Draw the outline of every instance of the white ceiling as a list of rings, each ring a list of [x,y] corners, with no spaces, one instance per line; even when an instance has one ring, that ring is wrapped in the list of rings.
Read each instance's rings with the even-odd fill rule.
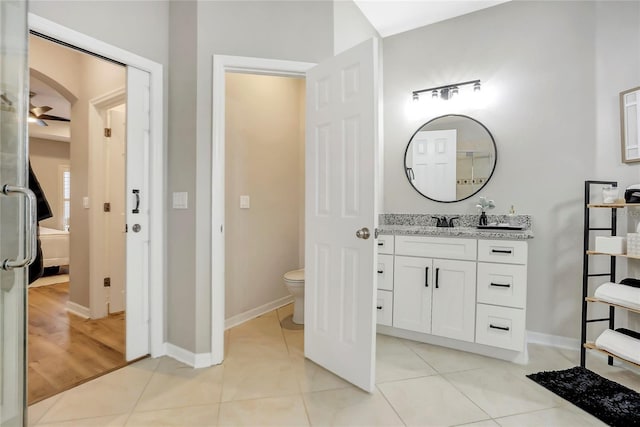
[[[495,0],[491,1],[483,0],[353,0],[382,37],[385,37],[455,17],[500,4],[511,0]]]

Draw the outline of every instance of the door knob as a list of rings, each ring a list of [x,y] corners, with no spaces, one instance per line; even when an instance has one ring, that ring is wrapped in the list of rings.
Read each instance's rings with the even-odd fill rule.
[[[134,224],[132,227],[132,231],[136,233],[140,232],[141,229],[141,225],[139,224]]]
[[[360,238],[365,240],[369,238],[371,234],[368,228],[365,227],[361,229],[356,231],[356,237]]]

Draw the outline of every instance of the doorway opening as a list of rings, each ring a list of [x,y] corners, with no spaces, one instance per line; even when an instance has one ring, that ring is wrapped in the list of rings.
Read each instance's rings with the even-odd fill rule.
[[[232,326],[292,301],[285,288],[282,277],[288,267],[280,266],[272,270],[271,284],[280,294],[280,300],[276,297],[268,304],[259,305],[257,311],[245,310],[235,314],[229,323],[226,311],[226,282],[227,252],[225,235],[227,216],[233,214],[230,210],[239,206],[239,196],[249,196],[249,199],[243,198],[243,206],[249,206],[248,210],[243,209],[240,216],[250,217],[251,207],[251,194],[231,194],[227,197],[227,170],[234,167],[227,163],[226,151],[227,143],[227,77],[236,80],[248,79],[255,75],[297,78],[299,84],[313,64],[307,63],[265,59],[214,55],[213,120],[214,137],[212,187],[212,338],[212,363],[217,364],[222,362],[224,354],[224,336],[225,326]],[[277,210],[289,209],[295,211],[295,218],[302,214],[304,219],[304,210],[295,202],[296,206],[279,206],[275,200],[269,202],[267,190],[264,203],[273,203]],[[299,266],[303,267],[304,251],[290,254],[291,262],[297,257]],[[240,127],[251,118],[238,117]],[[296,231],[299,246],[300,237],[304,238],[304,232]],[[298,168],[305,162],[299,158],[295,162]],[[304,222],[297,220],[297,229],[300,225],[304,231]],[[280,151],[272,150],[272,155],[280,155]],[[244,180],[245,174],[238,177],[241,184]],[[261,223],[260,227],[269,227],[269,223]],[[302,193],[294,186],[299,198]],[[231,262],[242,263],[241,258]],[[301,149],[297,155],[302,155],[305,151]],[[277,245],[278,241],[272,241],[271,245]],[[303,174],[300,185],[304,185]],[[271,249],[262,247],[268,253]],[[296,116],[299,121],[299,109]],[[233,294],[229,301],[234,301]],[[258,78],[251,81],[259,82]],[[262,193],[257,200],[262,199]],[[245,189],[239,188],[240,193]],[[238,76],[231,73],[240,73]],[[296,240],[294,236],[291,241]]]
[[[225,154],[225,210],[227,237],[225,243],[226,329],[294,301],[283,279],[284,273],[304,268],[304,207],[305,79],[296,77],[227,72],[225,76],[226,87],[225,102]],[[290,315],[282,321],[291,328],[295,328]]]
[[[165,265],[165,228],[164,224],[165,152],[163,106],[163,70],[160,64],[29,13],[28,17],[30,33],[69,48],[118,64],[124,68],[126,79],[126,118],[126,150],[127,156],[126,177],[127,189],[125,201],[126,224],[138,231],[126,233],[126,265],[132,268],[125,268],[127,288],[125,303],[127,315],[124,321],[126,326],[125,335],[127,344],[125,358],[129,362],[149,354],[154,358],[166,354],[164,311]],[[86,201],[90,211],[103,211],[103,202],[89,194],[82,201],[83,209]],[[93,103],[108,110],[116,105],[105,106],[100,104],[104,97],[92,98]],[[85,119],[90,109],[88,105],[84,111]],[[91,310],[87,308],[86,316],[91,316]],[[114,93],[107,93],[107,97]]]
[[[99,131],[105,136],[99,140],[90,137],[98,124],[86,115],[91,98],[125,87],[126,68],[30,34],[30,89],[29,152],[33,173],[40,183],[50,207],[51,217],[42,221],[39,225],[44,271],[43,277],[33,282],[29,288],[28,339],[28,403],[31,404],[125,365],[125,260],[124,221],[125,187],[125,111],[124,96],[119,104],[102,113]],[[96,292],[95,277],[104,277],[105,291]],[[96,201],[105,207],[102,211],[95,209]],[[111,128],[110,137],[103,133],[103,128]],[[101,152],[99,156],[90,156],[97,151]],[[103,217],[98,223],[94,217]]]

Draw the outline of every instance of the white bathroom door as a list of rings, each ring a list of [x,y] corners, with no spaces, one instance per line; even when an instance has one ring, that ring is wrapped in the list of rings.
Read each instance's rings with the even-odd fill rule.
[[[376,285],[375,262],[375,228],[377,224],[376,191],[378,160],[378,41],[371,39],[316,66],[307,73],[306,167],[305,328],[305,356],[325,368],[366,391],[374,390],[375,368],[375,293]]]
[[[126,105],[127,129],[126,138],[127,142],[126,155],[126,221],[127,225],[126,248],[126,355],[127,362],[150,353],[149,328],[149,225],[149,169],[150,119],[150,73],[128,66],[127,71],[127,96]]]
[[[457,132],[454,128],[449,130],[423,131],[417,133],[413,144],[413,169],[415,176],[415,186],[420,189],[424,189],[423,193],[436,200],[443,201],[456,201],[457,163],[456,155],[457,143]]]

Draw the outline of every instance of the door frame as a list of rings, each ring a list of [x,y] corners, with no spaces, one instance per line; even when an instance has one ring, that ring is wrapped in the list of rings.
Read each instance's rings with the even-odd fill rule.
[[[211,263],[211,360],[213,365],[222,363],[224,356],[225,304],[225,232],[224,228],[225,212],[225,110],[226,89],[225,72],[233,72],[290,77],[299,77],[306,78],[306,72],[317,64],[312,63],[262,58],[222,55],[213,55],[212,134],[212,217],[211,228],[212,232]]]
[[[107,315],[108,311],[104,303],[106,299],[106,291],[102,281],[105,275],[103,266],[107,255],[104,244],[105,220],[102,204],[105,199],[103,180],[106,174],[104,163],[104,134],[102,130],[105,126],[105,115],[109,109],[126,103],[126,89],[123,87],[93,99],[89,101],[89,170],[88,185],[90,197],[89,226],[89,287],[90,303],[89,307],[91,318],[101,318]]]
[[[32,13],[28,13],[29,29],[57,40],[144,71],[149,72],[151,81],[149,106],[150,110],[150,128],[149,177],[150,187],[149,191],[150,235],[154,237],[154,242],[149,247],[149,267],[148,312],[150,327],[149,340],[151,357],[157,357],[166,354],[166,345],[164,337],[165,313],[165,285],[166,275],[165,250],[166,231],[165,221],[166,155],[167,150],[164,131],[163,87],[164,83],[163,66],[161,64],[48,20]]]

